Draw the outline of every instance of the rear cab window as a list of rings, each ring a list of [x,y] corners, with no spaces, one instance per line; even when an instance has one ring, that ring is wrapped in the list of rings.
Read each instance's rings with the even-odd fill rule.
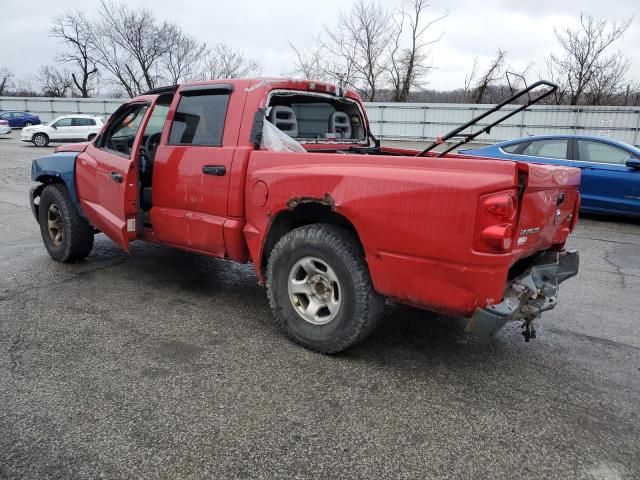
[[[269,94],[268,107],[266,113],[266,119],[280,130],[301,143],[319,143],[324,142],[357,143],[367,141],[363,115],[357,102],[349,98],[315,93],[311,94],[301,91],[290,91],[274,90]]]

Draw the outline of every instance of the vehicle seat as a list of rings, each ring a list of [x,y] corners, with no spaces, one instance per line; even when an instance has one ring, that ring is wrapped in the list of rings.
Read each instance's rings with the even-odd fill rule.
[[[277,105],[279,106],[273,106],[269,118],[271,123],[291,137],[298,137],[298,126],[296,116],[294,111],[291,107]]]
[[[350,121],[348,116],[345,112],[336,111],[331,114],[329,118],[329,125],[328,132],[331,134],[335,134],[336,138],[349,139],[351,138],[352,132]]]

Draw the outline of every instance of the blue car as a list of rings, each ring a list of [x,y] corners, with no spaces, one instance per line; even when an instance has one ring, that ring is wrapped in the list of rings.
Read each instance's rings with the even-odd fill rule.
[[[570,135],[559,135],[555,136],[532,136],[504,142],[481,148],[460,150],[459,153],[492,158],[577,167],[582,170],[581,193],[581,211],[640,217],[640,149],[616,140],[601,137]]]
[[[27,112],[19,111],[6,111],[0,113],[0,120],[4,120],[8,121],[10,127],[15,128],[21,128],[41,124],[40,118],[36,115]]]

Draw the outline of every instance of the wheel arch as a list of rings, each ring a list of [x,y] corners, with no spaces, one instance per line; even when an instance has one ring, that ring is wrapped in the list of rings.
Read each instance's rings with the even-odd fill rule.
[[[343,227],[353,235],[364,252],[364,247],[360,237],[356,228],[352,221],[344,215],[336,211],[331,205],[321,201],[309,201],[302,203],[298,203],[295,208],[282,210],[276,215],[270,224],[263,243],[259,266],[261,274],[265,272],[268,259],[274,247],[281,238],[293,229],[306,225],[318,223],[322,223],[336,225]]]
[[[86,216],[82,210],[76,189],[75,180],[75,162],[78,152],[61,152],[49,155],[33,160],[31,172],[31,179],[40,184],[31,189],[29,198],[32,210],[38,219],[37,213],[38,199],[42,191],[47,185],[56,184],[62,184],[66,188],[77,211],[81,217],[86,219]]]

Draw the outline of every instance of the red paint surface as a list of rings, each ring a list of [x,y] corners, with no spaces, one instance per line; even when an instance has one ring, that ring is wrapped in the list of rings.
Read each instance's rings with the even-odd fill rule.
[[[287,203],[292,197],[322,198],[330,194],[336,212],[353,224],[362,242],[375,290],[402,302],[447,313],[469,315],[476,309],[501,300],[509,268],[519,259],[549,248],[561,248],[569,233],[578,200],[579,169],[449,155],[441,158],[430,156],[416,158],[413,150],[386,148],[382,151],[405,156],[316,153],[283,153],[255,150],[249,139],[255,111],[265,105],[270,89],[304,90],[322,92],[335,88],[318,82],[259,79],[219,81],[233,86],[221,147],[188,147],[167,145],[169,129],[180,94],[175,96],[156,156],[153,177],[153,207],[151,211],[153,230],[145,229],[141,238],[200,253],[241,261],[252,260],[261,279],[262,247],[274,218],[288,209]],[[127,215],[136,209],[126,188],[104,194],[99,171],[105,166],[126,170],[133,181],[136,169],[90,145],[78,158],[77,178],[80,200],[91,221],[125,248],[131,237],[121,230]],[[506,252],[494,253],[478,239],[481,231],[492,223],[491,215],[503,208],[493,206],[489,216],[479,200],[497,193],[515,198],[514,213],[494,221],[512,224],[513,247]],[[228,173],[222,177],[203,175],[203,165],[224,165]],[[526,189],[518,199],[519,174],[525,178]],[[534,229],[520,245],[516,244],[523,230]],[[558,207],[558,193],[565,192],[565,201]],[[360,101],[356,93],[347,92],[347,97]],[[309,151],[328,147],[309,145]]]

